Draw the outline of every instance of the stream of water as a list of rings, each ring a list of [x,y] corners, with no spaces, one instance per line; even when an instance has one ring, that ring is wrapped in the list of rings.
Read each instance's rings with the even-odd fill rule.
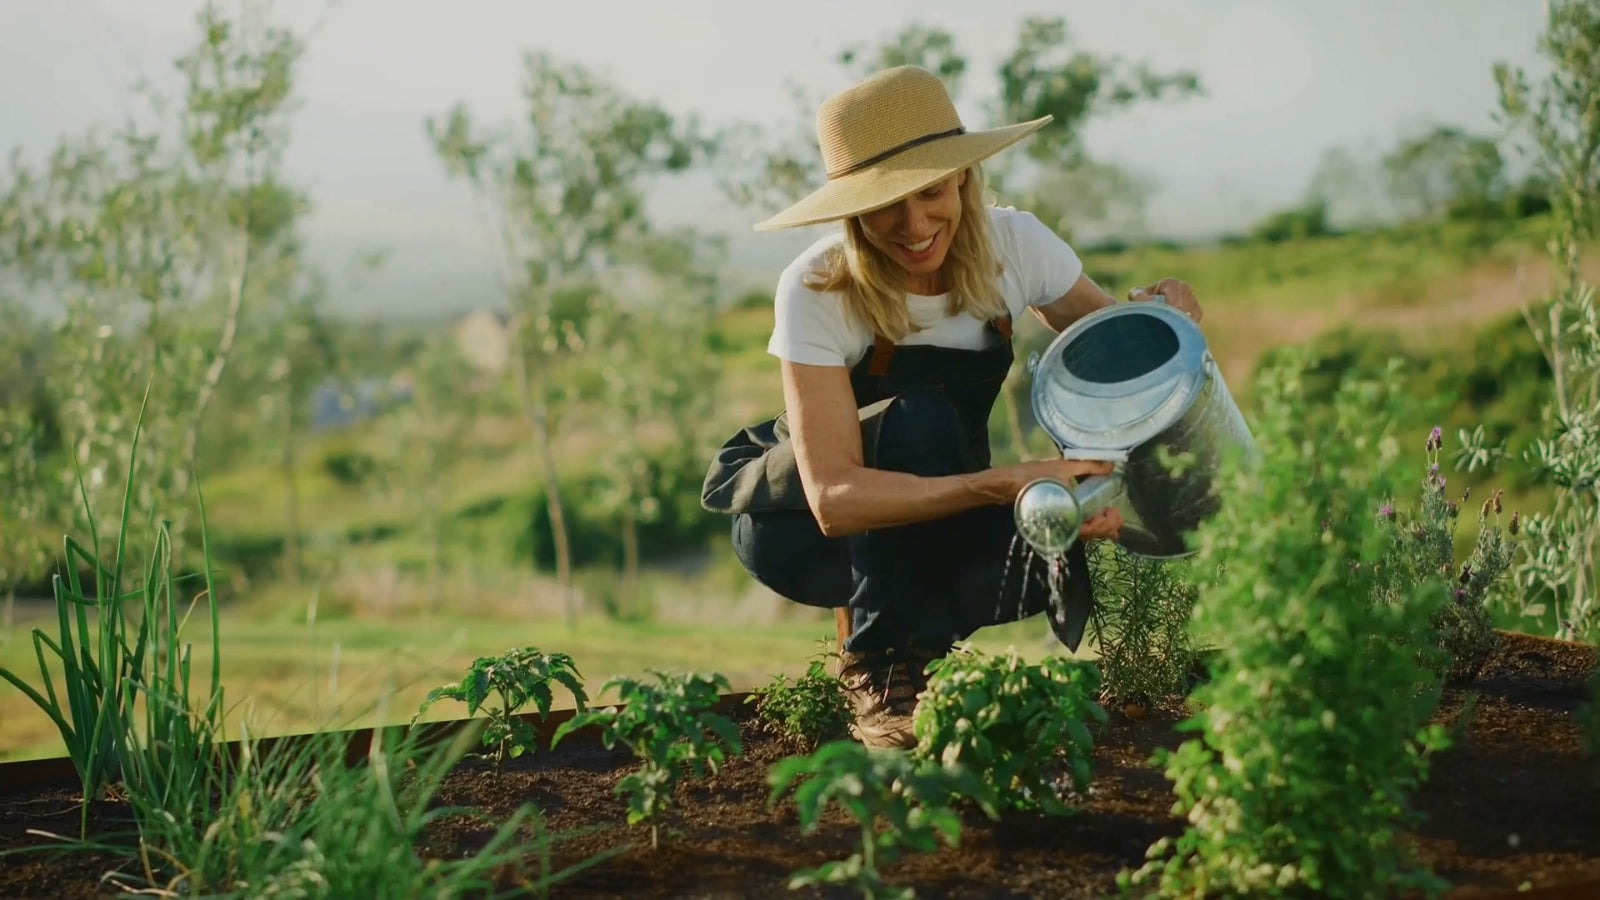
[[[1024,598],[1028,587],[1027,580],[1032,572],[1032,565],[1035,559],[1043,560],[1045,571],[1045,583],[1049,593],[1048,613],[1057,624],[1064,624],[1065,612],[1062,596],[1063,589],[1070,572],[1065,550],[1051,556],[1044,556],[1036,552],[1031,545],[1018,534],[1014,536],[1008,549],[996,604],[996,620],[1004,620],[1005,614],[1006,593],[1010,586],[1013,562],[1020,556],[1022,584],[1018,587],[1015,611],[1013,617],[1020,618],[1024,611]]]

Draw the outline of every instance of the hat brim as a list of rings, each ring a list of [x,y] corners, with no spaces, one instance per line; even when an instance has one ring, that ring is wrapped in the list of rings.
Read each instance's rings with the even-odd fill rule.
[[[784,210],[754,226],[755,231],[769,231],[825,223],[864,214],[887,206],[928,187],[1013,145],[1050,122],[1053,117],[1048,116],[1009,126],[953,136],[912,148],[881,163],[831,181]]]

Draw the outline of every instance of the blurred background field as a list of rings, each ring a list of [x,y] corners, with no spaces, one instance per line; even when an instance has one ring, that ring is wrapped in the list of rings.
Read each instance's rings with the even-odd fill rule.
[[[397,260],[356,252],[334,267],[307,236],[322,190],[293,163],[301,70],[319,51],[303,8],[246,3],[203,8],[176,59],[144,59],[179,105],[130,102],[127,112],[17,153],[0,177],[0,586],[6,596],[0,665],[28,677],[36,671],[30,628],[52,629],[64,534],[89,542],[88,504],[103,541],[115,540],[135,423],[149,387],[128,519],[131,559],[143,565],[156,521],[172,520],[180,574],[203,568],[195,474],[203,493],[222,616],[223,675],[236,722],[276,732],[409,719],[427,690],[460,675],[473,658],[527,645],[569,653],[592,682],[653,667],[722,671],[739,690],[803,668],[833,627],[831,616],[785,602],[745,576],[727,548],[727,520],[699,509],[699,486],[712,450],[733,431],[780,409],[777,367],[765,351],[778,260],[742,258],[719,229],[663,222],[645,201],[677,178],[713,182],[746,220],[809,183],[806,109],[785,109],[759,123],[704,123],[530,37],[517,78],[524,95],[503,118],[445,104],[411,123],[453,190],[480,208],[488,296],[474,307],[355,312],[345,301]],[[1427,430],[1482,429],[1507,452],[1497,472],[1451,473],[1451,483],[1504,489],[1507,510],[1546,509],[1552,489],[1522,461],[1550,389],[1550,370],[1524,319],[1552,290],[1548,185],[1492,124],[1417,120],[1372,148],[1328,145],[1274,208],[1204,235],[1167,236],[1149,224],[1162,173],[1121,169],[1087,137],[1100,120],[1181,109],[1206,97],[1207,73],[1084,41],[1042,9],[1014,16],[1004,56],[962,49],[960,19],[859,28],[820,55],[838,77],[909,59],[951,76],[993,70],[1004,120],[1048,110],[1059,120],[1029,154],[993,172],[998,201],[1036,210],[1079,248],[1089,274],[1115,295],[1170,274],[1191,282],[1206,307],[1205,330],[1234,395],[1249,412],[1252,372],[1277,347],[1312,345],[1325,378],[1405,359],[1419,488]],[[990,425],[998,463],[1050,452],[1029,414],[1022,361],[1050,337],[1031,320],[1019,333],[1017,368]],[[11,687],[0,688],[0,759],[60,753],[51,723]],[[1048,627],[1036,620],[980,633],[980,644],[1053,653]],[[1501,625],[1548,633],[1554,623],[1501,612]],[[1494,108],[1486,65],[1484,82],[1455,88]],[[1101,76],[1086,82],[1058,77],[1086,64]],[[197,654],[208,645],[203,622],[190,627]],[[1487,57],[1527,55],[1531,47],[1510,44]],[[1582,268],[1594,278],[1600,258],[1587,247]],[[1327,398],[1308,384],[1307,409]],[[428,717],[462,713],[442,703]]]

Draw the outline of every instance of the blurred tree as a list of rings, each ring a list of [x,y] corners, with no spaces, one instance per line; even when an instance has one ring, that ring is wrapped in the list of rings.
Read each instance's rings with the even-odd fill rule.
[[[1299,206],[1271,214],[1251,227],[1250,238],[1266,243],[1276,243],[1328,235],[1332,232],[1328,222],[1328,204],[1320,199],[1316,199]]]
[[[5,596],[0,625],[8,633],[15,622],[15,599],[20,584],[41,580],[51,558],[50,531],[61,514],[51,506],[55,494],[50,483],[48,461],[51,451],[53,425],[43,387],[39,341],[43,333],[26,309],[14,297],[0,296],[0,485],[5,485],[5,499],[0,504],[0,595]]]
[[[1507,188],[1503,160],[1496,142],[1492,138],[1471,134],[1455,126],[1436,125],[1418,134],[1403,138],[1382,160],[1391,194],[1403,213],[1411,218],[1432,221],[1448,218],[1463,219],[1497,218],[1501,214]]]
[[[688,169],[707,146],[690,121],[687,127],[657,105],[633,99],[602,74],[538,51],[524,55],[522,121],[503,128],[481,129],[462,104],[426,122],[426,131],[449,175],[467,182],[479,198],[498,242],[504,290],[513,313],[513,374],[540,453],[556,553],[557,580],[565,596],[569,624],[575,621],[576,607],[571,585],[571,552],[552,447],[565,390],[552,368],[581,342],[572,320],[560,321],[552,314],[559,292],[577,283],[592,282],[618,259],[620,252],[652,233],[645,206],[646,182],[653,176]]]
[[[710,448],[705,445],[719,394],[717,358],[710,345],[718,281],[726,246],[687,228],[653,237],[635,246],[636,260],[653,274],[652,302],[625,306],[606,296],[593,297],[585,336],[591,359],[602,375],[600,397],[606,412],[600,426],[607,445],[598,460],[607,485],[597,504],[619,523],[623,551],[620,615],[643,615],[638,586],[641,553],[639,527],[657,521],[671,492],[684,487],[675,480],[685,462],[699,471]]]
[[[446,560],[446,527],[450,518],[446,478],[456,464],[478,415],[480,391],[473,389],[474,372],[452,334],[445,332],[428,339],[410,367],[410,402],[401,404],[387,421],[394,437],[388,442],[389,458],[383,462],[393,474],[391,482],[417,494],[427,552],[427,574],[431,607],[435,612],[441,607]]]
[[[1347,146],[1331,146],[1322,152],[1308,182],[1303,208],[1321,206],[1325,211],[1325,224],[1330,230],[1372,228],[1393,217],[1393,204],[1386,185],[1387,175],[1376,152],[1366,153]]]
[[[1544,322],[1525,306],[1524,315],[1550,365],[1555,388],[1543,412],[1541,433],[1527,459],[1558,488],[1550,514],[1529,516],[1524,551],[1513,570],[1525,607],[1548,601],[1555,611],[1560,638],[1600,635],[1600,312],[1593,285],[1584,281],[1579,249],[1594,237],[1600,221],[1600,0],[1548,0],[1539,49],[1551,66],[1543,80],[1534,83],[1523,70],[1501,63],[1493,71],[1501,91],[1500,114],[1515,136],[1528,143],[1529,154],[1551,188],[1552,221],[1551,260],[1558,274],[1556,289],[1543,305]],[[1474,446],[1463,452],[1476,459]]]
[[[1076,49],[1065,19],[1053,16],[1030,16],[1020,21],[1014,46],[997,65],[998,94],[983,107],[988,123],[1005,124],[1052,114],[1053,121],[1023,144],[1023,152],[996,157],[984,164],[994,190],[1018,206],[1028,208],[1065,236],[1086,225],[1103,222],[1132,208],[1134,219],[1154,187],[1149,179],[1131,174],[1111,162],[1092,160],[1082,142],[1082,132],[1088,121],[1144,101],[1190,97],[1201,92],[1197,76],[1187,71],[1159,73],[1147,65]],[[725,135],[726,161],[721,186],[737,202],[758,209],[777,210],[815,188],[822,178],[812,122],[822,96],[790,84],[798,114],[788,123],[775,127],[745,123],[731,127]],[[959,104],[971,65],[951,31],[912,24],[878,43],[850,45],[832,57],[852,81],[894,65],[915,64],[940,75]]]
[[[295,279],[280,290],[281,301],[260,317],[260,327],[253,330],[243,356],[250,364],[257,427],[249,429],[254,450],[270,454],[283,483],[284,547],[281,571],[287,582],[298,583],[305,573],[304,542],[299,474],[303,447],[311,429],[312,397],[317,387],[346,374],[341,330],[325,311],[327,288],[321,273],[314,270],[297,279],[294,272],[281,272],[280,277]]]
[[[176,105],[144,85],[139,89],[149,105],[145,122],[131,119],[109,134],[98,127],[77,138],[64,138],[37,172],[16,153],[0,186],[0,266],[29,288],[61,299],[66,313],[55,335],[57,350],[48,384],[71,444],[69,457],[85,464],[86,484],[97,520],[115,531],[121,514],[106,498],[119,499],[136,415],[147,382],[152,394],[141,434],[130,535],[142,536],[140,523],[157,514],[173,520],[175,545],[181,549],[186,506],[172,501],[189,489],[205,417],[232,358],[251,279],[261,266],[293,251],[293,223],[304,211],[304,199],[281,180],[281,159],[288,140],[294,70],[304,49],[301,37],[271,23],[268,4],[245,1],[232,17],[208,2],[195,17],[200,39],[176,61],[184,92]],[[63,491],[71,493],[71,466],[60,479]]]

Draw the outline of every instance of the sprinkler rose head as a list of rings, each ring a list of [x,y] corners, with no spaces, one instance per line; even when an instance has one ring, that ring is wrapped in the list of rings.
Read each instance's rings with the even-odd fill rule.
[[[1019,535],[1041,556],[1053,558],[1064,554],[1077,539],[1084,519],[1082,507],[1073,491],[1061,481],[1049,478],[1041,478],[1028,483],[1018,495],[1014,505],[1014,516]]]

